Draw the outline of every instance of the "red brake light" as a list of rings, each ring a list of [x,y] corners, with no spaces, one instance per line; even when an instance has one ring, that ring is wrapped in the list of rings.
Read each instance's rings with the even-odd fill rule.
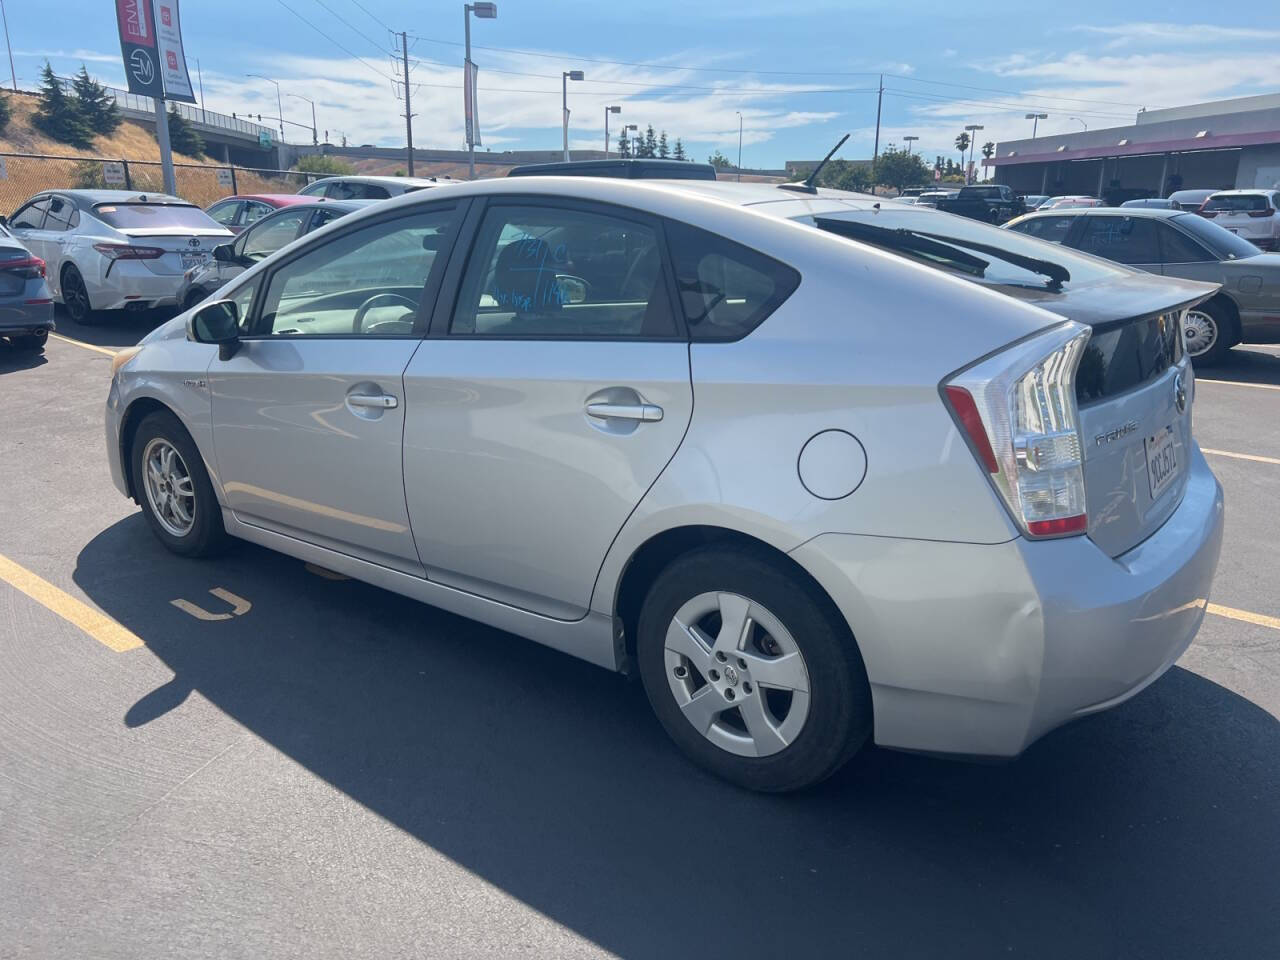
[[[947,385],[945,391],[952,408],[968,435],[980,460],[989,472],[995,474],[1000,470],[994,452],[972,395],[963,387]]]
[[[1028,531],[1031,535],[1039,537],[1047,537],[1081,533],[1087,530],[1087,515],[1077,515],[1075,516],[1028,522]]]
[[[0,270],[16,273],[21,276],[28,278],[41,278],[46,276],[46,264],[44,260],[38,257],[31,256],[14,260],[0,261]]]
[[[1254,210],[1248,211],[1248,216],[1256,218],[1264,218],[1269,217],[1275,212],[1267,208],[1262,210]]]
[[[95,250],[113,260],[132,259],[142,260],[151,259],[157,259],[163,256],[165,251],[159,248],[124,244],[98,243],[93,245]]]

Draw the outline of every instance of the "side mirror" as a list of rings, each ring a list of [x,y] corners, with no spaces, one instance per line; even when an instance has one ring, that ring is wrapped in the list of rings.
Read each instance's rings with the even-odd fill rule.
[[[234,262],[236,258],[232,243],[225,243],[217,246],[213,249],[213,259],[216,261],[226,263]]]
[[[235,303],[229,300],[220,300],[208,304],[196,310],[188,320],[187,329],[188,339],[200,343],[218,344],[219,348],[219,360],[229,360],[237,352],[239,345],[239,325],[238,310]]]

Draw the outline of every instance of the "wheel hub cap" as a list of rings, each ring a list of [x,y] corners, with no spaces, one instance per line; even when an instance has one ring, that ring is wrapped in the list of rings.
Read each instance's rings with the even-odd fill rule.
[[[1202,354],[1212,347],[1217,338],[1217,327],[1212,317],[1198,311],[1189,311],[1185,316],[1183,325],[1184,333],[1184,344],[1187,350],[1193,357]]]
[[[152,514],[164,530],[174,537],[186,536],[194,526],[195,500],[193,481],[186,465],[177,449],[165,438],[153,438],[143,452],[144,490]]]

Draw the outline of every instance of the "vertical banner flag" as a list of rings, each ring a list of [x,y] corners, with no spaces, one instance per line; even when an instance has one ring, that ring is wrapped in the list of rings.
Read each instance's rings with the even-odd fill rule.
[[[478,103],[477,92],[478,68],[474,62],[467,61],[464,70],[464,111],[466,131],[466,142],[470,145],[482,145],[478,121]]]
[[[157,98],[196,103],[186,65],[183,49],[177,0],[116,0],[117,16],[124,65],[129,92]]]
[[[154,24],[150,0],[116,0],[118,25],[125,71],[129,92],[154,97],[164,96],[158,58]]]

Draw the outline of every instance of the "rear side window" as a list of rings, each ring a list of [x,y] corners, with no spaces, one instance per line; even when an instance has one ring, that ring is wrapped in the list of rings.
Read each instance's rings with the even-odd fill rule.
[[[1216,261],[1217,257],[1211,254],[1201,245],[1174,227],[1161,223],[1160,232],[1165,263],[1175,264]]]
[[[1086,218],[1085,226],[1078,247],[1085,252],[1124,264],[1154,264],[1160,262],[1160,258],[1155,221],[1147,218],[1100,216]]]
[[[50,202],[49,210],[44,226],[44,230],[55,231],[64,231],[78,225],[79,221],[78,212],[69,201],[61,197],[53,197]]]
[[[793,268],[753,250],[722,237],[679,222],[667,221],[666,233],[682,304],[692,339],[696,341],[734,341],[744,337],[757,327],[789,297],[800,283],[800,274]]]

